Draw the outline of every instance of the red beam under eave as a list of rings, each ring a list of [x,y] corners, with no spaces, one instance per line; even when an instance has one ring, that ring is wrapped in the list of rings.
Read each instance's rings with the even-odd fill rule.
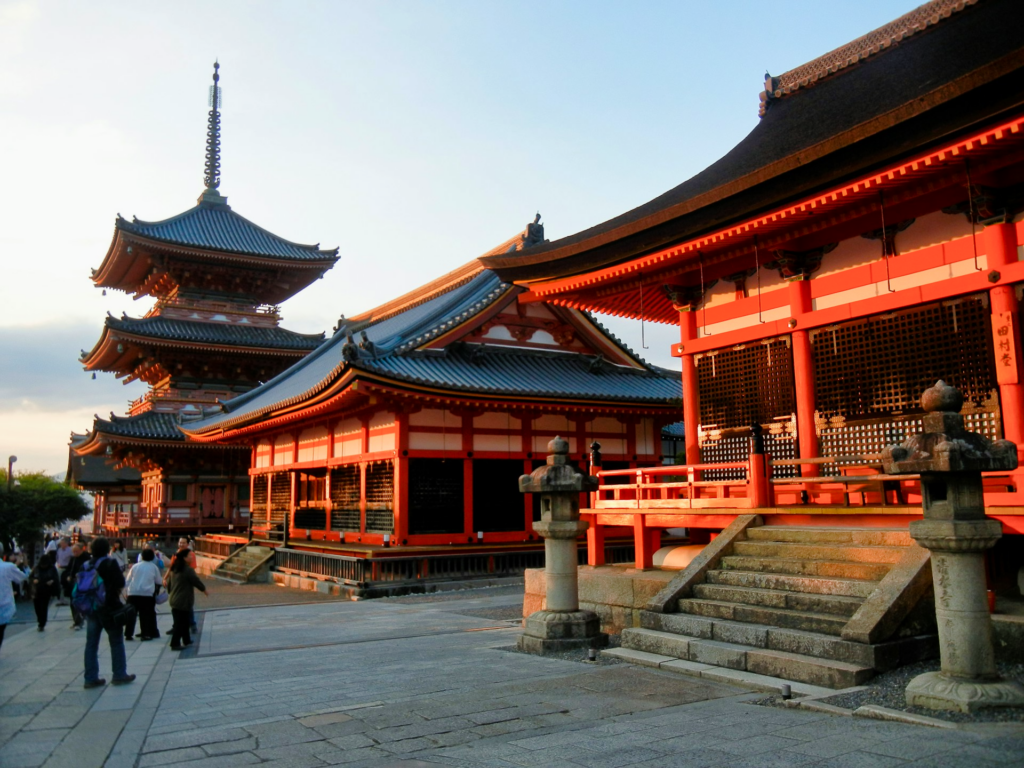
[[[840,209],[859,199],[874,196],[881,190],[900,187],[926,176],[946,173],[952,164],[959,164],[969,156],[994,154],[1005,147],[1021,143],[1023,138],[1024,116],[1018,116],[1012,120],[848,184],[738,224],[625,263],[579,275],[531,284],[524,283],[532,296],[525,300],[564,297],[567,305],[599,311],[600,307],[572,295],[581,290],[593,290],[597,284],[621,280],[625,275],[640,274],[644,269],[662,271],[679,261],[692,258],[698,250],[760,233],[774,232],[802,222],[810,210],[823,214],[828,209]]]

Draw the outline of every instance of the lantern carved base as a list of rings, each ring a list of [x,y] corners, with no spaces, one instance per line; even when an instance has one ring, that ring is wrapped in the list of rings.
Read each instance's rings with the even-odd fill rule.
[[[521,651],[541,655],[585,648],[605,648],[608,644],[608,636],[600,631],[600,620],[596,613],[582,610],[570,611],[550,611],[542,610],[532,614],[526,619],[524,631],[518,641],[518,646]]]
[[[941,672],[930,672],[915,677],[906,688],[906,701],[908,706],[919,706],[931,709],[970,712],[985,708],[1015,706],[1024,706],[1024,686],[1016,682],[997,679],[989,681],[977,679],[960,679],[948,676]]]

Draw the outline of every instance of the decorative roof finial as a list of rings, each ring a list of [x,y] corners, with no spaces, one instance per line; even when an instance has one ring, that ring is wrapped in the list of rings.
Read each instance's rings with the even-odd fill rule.
[[[208,122],[205,159],[204,192],[199,199],[199,203],[217,204],[226,205],[226,197],[222,196],[218,191],[220,183],[220,110],[222,103],[222,91],[219,85],[219,61],[214,62],[214,72],[212,76],[213,83],[209,88],[209,104],[211,108],[208,114]]]

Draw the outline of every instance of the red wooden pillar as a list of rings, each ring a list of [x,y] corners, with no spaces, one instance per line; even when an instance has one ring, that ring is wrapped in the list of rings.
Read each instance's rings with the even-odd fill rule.
[[[474,528],[473,511],[473,459],[467,457],[463,462],[464,475],[463,479],[464,489],[464,503],[463,507],[464,523],[464,534],[472,541],[476,540]],[[502,489],[500,492],[507,492]]]
[[[397,448],[394,463],[394,499],[393,510],[396,545],[403,545],[408,539],[408,452],[408,413],[399,411],[396,415],[397,430],[396,441]]]
[[[366,496],[367,498],[366,490],[367,462],[359,462],[360,482],[360,534],[366,534],[366,515],[367,507]]]
[[[993,326],[997,332],[995,349],[997,378],[999,385],[1004,437],[1018,444],[1018,454],[1024,461],[1024,388],[1021,375],[1021,350],[1019,316],[1020,312],[1014,285],[997,285],[990,290],[991,308],[993,316]],[[1016,228],[1013,223],[998,223],[986,227],[982,236],[989,269],[998,271],[1008,265],[1018,262]],[[1013,365],[1000,365],[1007,351],[999,346],[1005,341],[1008,345]],[[1006,336],[998,336],[1002,328],[1006,329]]]
[[[812,350],[808,332],[800,328],[801,317],[812,309],[810,291],[810,275],[802,274],[789,280],[789,297],[790,309],[795,327],[791,334],[796,410],[799,459],[817,458],[819,454],[818,440],[814,418],[815,410],[815,388],[813,358]],[[803,476],[816,476],[820,473],[817,465],[802,465],[800,469]]]
[[[684,306],[680,311],[680,325],[683,354],[681,355],[682,375],[682,389],[685,447],[687,464],[699,464],[701,460],[698,436],[698,428],[700,419],[698,378],[693,354],[688,351],[689,344],[697,339],[697,327],[696,304]]]
[[[660,529],[647,528],[644,514],[634,514],[634,523],[635,567],[640,570],[653,569],[653,555],[660,546],[661,533]]]
[[[605,527],[599,524],[596,514],[589,517],[590,525],[587,530],[588,565],[593,566],[605,565]]]

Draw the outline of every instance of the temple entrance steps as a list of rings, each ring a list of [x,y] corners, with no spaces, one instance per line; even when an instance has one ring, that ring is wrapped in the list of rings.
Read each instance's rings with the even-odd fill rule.
[[[681,589],[682,596],[668,600],[661,610],[643,610],[640,615],[640,627],[623,629],[621,650],[609,652],[627,660],[649,663],[657,656],[667,669],[693,674],[722,668],[836,689],[859,685],[881,671],[933,655],[937,646],[928,611],[917,608],[921,601],[929,609],[930,579],[926,552],[917,548],[905,529],[856,529],[768,526],[751,526],[736,535],[701,572]]]
[[[274,548],[255,545],[248,545],[235,551],[213,571],[213,576],[237,583],[267,581],[271,562],[274,556]]]

